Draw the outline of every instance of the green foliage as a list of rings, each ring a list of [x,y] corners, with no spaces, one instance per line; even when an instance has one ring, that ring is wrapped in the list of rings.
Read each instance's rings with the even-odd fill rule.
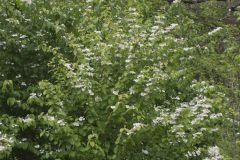
[[[232,115],[237,108],[229,109],[232,104],[236,104],[239,96],[239,87],[237,78],[239,71],[239,41],[236,35],[237,27],[227,25],[223,22],[209,22],[208,26],[202,17],[213,17],[217,19],[225,14],[224,9],[216,7],[210,13],[209,4],[216,6],[216,1],[200,5],[201,15],[181,2],[177,2],[170,5],[167,1],[104,0],[68,1],[48,1],[34,0],[30,1],[16,0],[5,1],[1,0],[0,11],[0,108],[0,159],[49,160],[58,160],[62,159],[73,160],[99,160],[104,159],[115,160],[164,159],[162,160],[187,159],[224,159],[230,156],[228,138],[223,136],[226,128],[236,128],[229,122],[240,114]],[[235,95],[235,101],[228,100]],[[237,143],[239,149],[239,139]]]

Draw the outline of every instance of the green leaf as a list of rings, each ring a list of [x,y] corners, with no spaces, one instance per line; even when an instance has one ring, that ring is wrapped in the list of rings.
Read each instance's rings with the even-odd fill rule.
[[[15,98],[11,97],[7,99],[7,103],[9,106],[13,106],[15,104],[16,100]]]

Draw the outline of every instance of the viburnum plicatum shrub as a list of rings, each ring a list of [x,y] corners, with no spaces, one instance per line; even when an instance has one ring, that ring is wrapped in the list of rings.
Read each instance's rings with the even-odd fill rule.
[[[220,135],[221,125],[225,118],[224,112],[226,106],[224,94],[219,91],[219,87],[199,78],[196,69],[200,62],[198,54],[203,53],[210,54],[215,45],[207,42],[210,38],[213,42],[226,29],[219,27],[208,30],[194,20],[194,16],[180,2],[176,2],[169,6],[167,2],[144,1],[140,2],[132,1],[107,1],[89,0],[82,2],[73,2],[41,1],[34,0],[30,1],[5,1],[7,9],[1,4],[1,23],[1,36],[2,57],[9,60],[13,72],[1,64],[1,68],[5,68],[4,74],[1,79],[0,110],[0,159],[39,159],[43,160],[72,159],[96,160],[105,159],[119,160],[160,159],[168,160],[179,159],[193,159],[218,160],[225,159],[217,145]],[[19,68],[19,65],[14,66],[11,61],[18,62],[22,65],[28,65],[24,68]],[[31,78],[31,72],[35,73],[36,78],[32,83]],[[31,64],[31,60],[25,61],[32,56],[34,64]],[[9,57],[6,53],[12,53],[14,57]],[[3,22],[9,24],[4,29]],[[12,51],[11,46],[17,48]],[[36,67],[40,69],[31,69]]]

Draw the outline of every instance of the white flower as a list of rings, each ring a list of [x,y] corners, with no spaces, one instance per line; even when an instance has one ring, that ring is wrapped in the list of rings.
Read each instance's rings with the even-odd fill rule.
[[[35,120],[33,120],[33,119],[28,116],[24,119],[21,120],[25,123],[29,123]]]
[[[29,99],[36,98],[37,96],[37,94],[35,93],[30,93]]]
[[[85,120],[86,119],[82,116],[80,117],[79,118],[80,123],[81,122]]]
[[[168,45],[165,43],[160,43],[159,45],[160,47],[164,47]]]
[[[65,124],[64,120],[62,119],[60,120],[58,120],[57,123],[58,124],[61,126],[64,126]]]
[[[47,119],[50,121],[55,121],[55,117],[47,115]]]
[[[95,102],[101,102],[102,100],[102,98],[98,96],[95,97]]]
[[[223,158],[220,154],[218,146],[211,146],[213,147],[209,147],[208,150],[208,156],[210,156],[204,159],[205,160],[222,160]]]
[[[115,109],[117,107],[115,106],[110,106],[111,109]]]
[[[130,95],[134,94],[135,92],[134,88],[132,87],[128,89],[130,90],[129,91]]]
[[[173,23],[168,27],[166,28],[166,32],[170,32],[168,31],[172,30],[177,26],[179,25],[175,23]]]
[[[151,29],[152,34],[153,33],[156,32],[159,28],[159,26],[153,26]]]
[[[210,130],[212,131],[210,132],[216,132],[220,129],[216,128],[214,128]]]
[[[34,147],[38,149],[39,147],[40,149],[40,145],[35,145]]]
[[[216,119],[220,117],[222,117],[222,113],[218,113],[216,114],[212,114],[210,115],[210,119]]]
[[[124,106],[128,109],[135,109],[135,107],[133,106],[126,105]]]
[[[180,0],[174,0],[173,2],[174,4],[179,3],[182,1]]]
[[[131,62],[131,59],[126,59],[125,62],[127,63]]]
[[[207,34],[210,35],[211,35],[221,30],[222,28],[223,27],[218,27],[212,31]]]
[[[93,31],[97,34],[101,34],[101,31]]]
[[[18,38],[22,39],[27,38],[27,36],[25,35],[23,35]]]
[[[22,86],[26,86],[26,83],[24,82],[21,83]]]
[[[198,132],[193,134],[193,139],[195,139],[201,136],[202,136],[202,132]]]
[[[142,149],[142,153],[143,153],[147,155],[149,154],[148,150],[146,150]]]
[[[130,7],[129,10],[129,12],[135,12],[136,10],[136,8],[134,8]]]
[[[119,94],[119,90],[114,90],[112,92],[114,95],[118,95]]]
[[[12,137],[8,137],[8,135],[4,134],[2,134],[1,130],[0,132],[0,153],[3,151],[7,150],[11,145],[14,141]]]
[[[71,65],[72,64],[67,63],[63,65],[67,68],[67,69],[72,70]]]
[[[17,78],[21,78],[21,74],[19,74],[15,77]]]
[[[93,91],[89,89],[88,91],[89,95],[93,96],[94,94],[94,92]]]
[[[144,92],[141,92],[140,95],[142,96],[146,96],[148,94]]]
[[[133,123],[133,129],[141,128],[140,127],[144,124],[140,123]]]
[[[199,156],[201,154],[201,150],[199,148],[196,152],[197,155]]]
[[[192,47],[187,47],[182,49],[185,51],[188,51],[194,48]]]
[[[208,130],[205,128],[201,128],[200,130],[201,132],[206,131]]]
[[[76,127],[80,126],[80,123],[77,121],[73,123],[73,126],[77,126]]]
[[[135,132],[136,131],[140,130],[141,128],[145,126],[144,124],[140,123],[133,123],[133,128],[129,130],[128,129],[127,135],[129,135]]]
[[[22,0],[22,1],[27,3],[28,4],[32,4],[32,0]]]
[[[0,146],[0,152],[5,150],[7,148],[1,145]]]
[[[193,157],[200,156],[201,152],[201,149],[199,148],[196,150],[192,151],[188,151],[187,154],[184,155],[189,158],[189,157]]]

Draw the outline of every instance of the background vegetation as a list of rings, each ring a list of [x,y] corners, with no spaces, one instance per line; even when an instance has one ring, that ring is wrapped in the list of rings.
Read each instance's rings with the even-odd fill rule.
[[[104,0],[68,1],[54,0],[50,1],[40,0],[0,0],[0,133],[0,159],[7,160],[131,160],[217,160],[225,159],[230,160],[240,159],[240,108],[239,103],[240,85],[240,36],[239,27],[240,11],[235,8],[234,12],[228,13],[226,2],[213,0],[200,3],[189,3],[176,0],[172,2],[165,0]]]

